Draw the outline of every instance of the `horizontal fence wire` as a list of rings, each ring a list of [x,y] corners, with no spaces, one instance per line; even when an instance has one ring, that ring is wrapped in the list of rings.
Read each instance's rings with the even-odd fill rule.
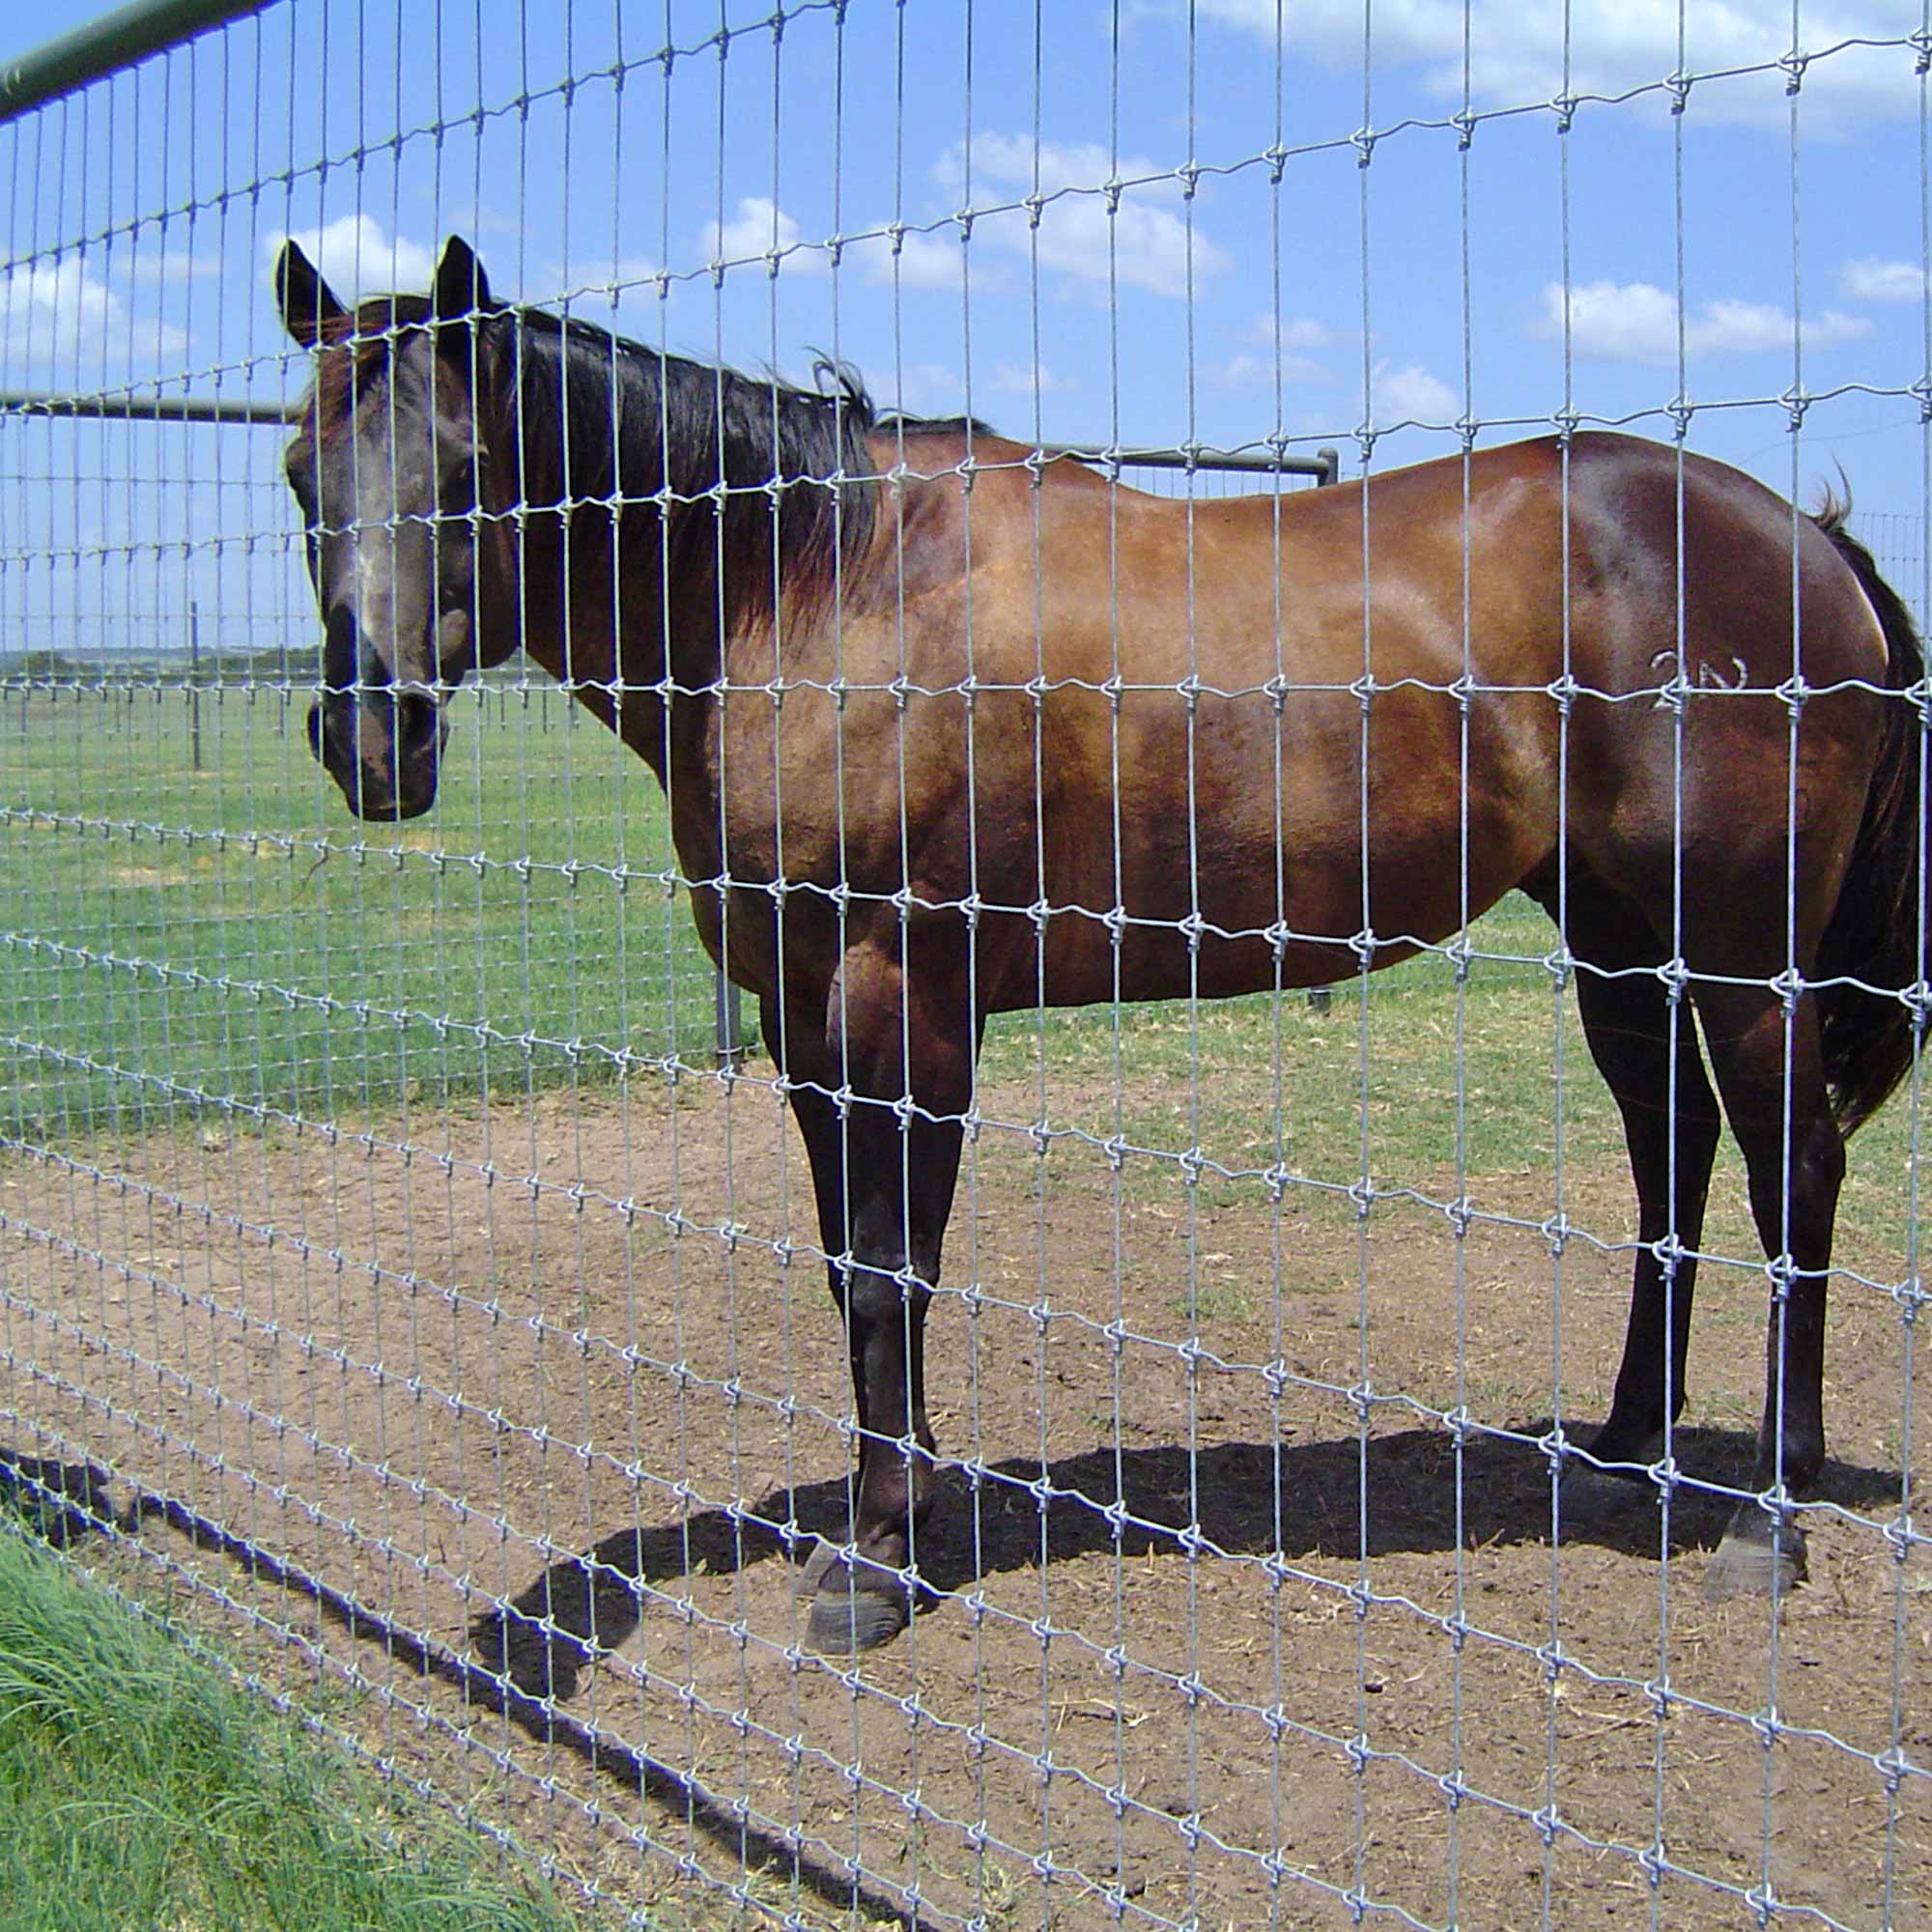
[[[448,5],[138,6],[0,74],[0,1511],[383,1777],[535,1864],[591,1922],[1131,1926],[1918,1924],[1932,1886],[1932,1581],[1918,1400],[1928,678],[1927,33],[1916,11],[1562,10],[990,9],[962,0]]]

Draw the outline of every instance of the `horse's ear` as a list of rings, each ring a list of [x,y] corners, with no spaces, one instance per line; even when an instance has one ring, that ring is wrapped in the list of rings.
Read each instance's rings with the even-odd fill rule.
[[[462,321],[496,308],[482,265],[468,242],[453,234],[446,242],[436,271],[432,295],[432,311],[439,322]]]
[[[284,323],[293,338],[305,348],[315,348],[327,326],[347,320],[347,311],[298,246],[291,240],[286,240],[277,259],[274,277],[278,304]]]

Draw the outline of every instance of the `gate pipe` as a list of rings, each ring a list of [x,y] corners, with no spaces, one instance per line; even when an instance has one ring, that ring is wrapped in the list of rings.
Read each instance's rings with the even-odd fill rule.
[[[275,0],[133,0],[71,32],[48,42],[0,68],[0,124],[237,19],[262,12]]]

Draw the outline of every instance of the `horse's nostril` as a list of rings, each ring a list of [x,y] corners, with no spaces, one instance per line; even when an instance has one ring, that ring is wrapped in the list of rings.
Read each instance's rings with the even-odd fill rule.
[[[412,758],[435,754],[439,748],[440,732],[440,710],[434,699],[420,693],[404,693],[397,696],[396,739],[399,756]]]
[[[320,761],[323,756],[323,723],[322,708],[319,703],[312,703],[307,714],[307,731],[312,753]]]

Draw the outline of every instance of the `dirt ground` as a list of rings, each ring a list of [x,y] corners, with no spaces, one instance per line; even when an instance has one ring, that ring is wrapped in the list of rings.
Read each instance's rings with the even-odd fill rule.
[[[805,1653],[796,1567],[764,1524],[837,1531],[849,1455],[845,1356],[819,1264],[804,1157],[757,1062],[744,1078],[432,1110],[342,1133],[176,1128],[0,1170],[0,1441],[18,1453],[90,1459],[215,1522],[428,1642],[472,1660],[471,1620],[553,1575],[557,1620],[582,1619],[582,1552],[598,1552],[604,1657],[551,1653],[561,1723],[490,1710],[295,1588],[151,1520],[134,1568],[195,1579],[272,1689],[328,1698],[386,1763],[503,1823],[618,1902],[712,1924],[738,1900],[820,1921],[892,1907],[934,1925],[1345,1925],[1362,1903],[1429,1926],[1746,1925],[1770,1899],[1844,1927],[1932,1925],[1932,1563],[1893,1560],[1903,1453],[1932,1477],[1897,1302],[1853,1283],[1835,1289],[1828,1418],[1834,1457],[1809,1526],[1811,1581],[1783,1604],[1707,1605],[1698,1586],[1725,1511],[1687,1485],[1664,1513],[1645,1491],[1595,1524],[1556,1517],[1544,1430],[1601,1417],[1622,1336],[1629,1254],[1551,1236],[1548,1174],[1479,1179],[1466,1235],[1437,1206],[1219,1190],[1113,1172],[1096,1149],[989,1131],[970,1152],[930,1331],[929,1383],[947,1473],[919,1564],[934,1597],[908,1635],[856,1666]],[[1683,1463],[1695,1477],[1742,1481],[1760,1390],[1762,1275],[1712,1268],[1701,1287]],[[1608,1170],[1568,1176],[1563,1211],[1602,1242],[1630,1238],[1628,1183]],[[991,1093],[987,1113],[1029,1119],[1028,1094]]]

